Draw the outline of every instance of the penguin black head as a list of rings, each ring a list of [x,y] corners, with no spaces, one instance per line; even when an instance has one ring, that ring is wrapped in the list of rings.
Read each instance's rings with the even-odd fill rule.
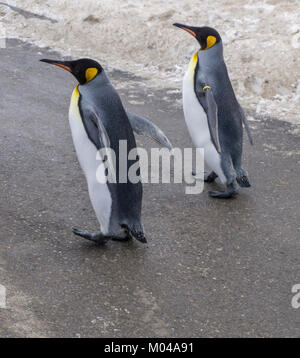
[[[80,85],[84,85],[85,83],[89,82],[93,79],[104,70],[99,63],[91,59],[84,58],[79,60],[71,61],[58,61],[46,59],[41,59],[40,61],[52,64],[60,67],[72,73],[78,81]]]
[[[174,23],[173,25],[182,29],[186,31],[196,38],[200,44],[201,50],[205,50],[210,48],[221,41],[221,38],[218,32],[214,29],[210,27],[197,27],[189,26],[177,23]]]

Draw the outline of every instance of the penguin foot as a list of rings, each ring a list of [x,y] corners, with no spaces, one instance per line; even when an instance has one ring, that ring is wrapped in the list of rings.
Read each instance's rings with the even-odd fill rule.
[[[120,224],[121,227],[126,230],[127,234],[127,235],[130,239],[134,239],[133,238],[143,243],[147,243],[146,237],[145,236],[143,232],[143,231],[140,230],[136,231],[136,230],[131,228],[126,224]]]
[[[101,233],[92,234],[85,230],[80,230],[76,228],[73,228],[72,231],[75,235],[82,237],[86,239],[94,242],[98,244],[105,244],[108,240],[109,238],[105,236]]]
[[[115,241],[126,242],[132,240],[132,236],[131,238],[129,235],[126,236],[122,238],[123,237],[112,237],[111,239]]]
[[[210,183],[214,182],[214,180],[219,176],[213,171],[209,174],[205,174],[204,178],[204,182]]]
[[[238,184],[242,187],[251,187],[251,185],[249,181],[247,176],[245,175],[243,175],[236,178]]]
[[[236,189],[234,183],[227,185],[227,190],[225,191],[210,191],[208,192],[209,196],[216,198],[223,198],[225,199],[235,197],[238,193]]]

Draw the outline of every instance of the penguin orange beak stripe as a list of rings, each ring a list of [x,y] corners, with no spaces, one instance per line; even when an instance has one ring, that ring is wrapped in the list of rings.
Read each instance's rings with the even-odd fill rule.
[[[192,36],[196,37],[196,34],[191,30],[187,28],[181,28],[191,34]]]
[[[174,23],[173,25],[182,29],[186,31],[192,35],[192,36],[196,37],[196,36],[195,32],[190,29],[190,28],[185,25],[180,24],[178,23]]]
[[[39,61],[55,65],[64,69],[70,72],[72,72],[71,69],[71,68],[64,64],[59,61],[50,60],[46,59],[42,59]]]
[[[56,63],[55,62],[53,63],[52,64],[60,67],[70,72],[71,72],[71,69],[69,67],[62,64]]]

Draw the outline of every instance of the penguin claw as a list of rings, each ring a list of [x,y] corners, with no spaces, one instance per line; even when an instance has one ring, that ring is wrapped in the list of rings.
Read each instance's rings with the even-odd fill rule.
[[[247,176],[246,175],[242,175],[242,176],[236,178],[238,184],[242,187],[251,187],[251,185]]]
[[[104,244],[107,242],[108,238],[107,238],[102,234],[101,233],[97,234],[92,234],[85,230],[81,230],[76,228],[73,228],[72,231],[75,235],[82,237],[86,239],[94,242],[98,244]]]

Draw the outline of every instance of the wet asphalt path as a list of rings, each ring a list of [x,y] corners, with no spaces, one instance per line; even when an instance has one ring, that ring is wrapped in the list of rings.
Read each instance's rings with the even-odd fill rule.
[[[98,247],[71,234],[73,226],[97,231],[98,225],[89,202],[85,180],[76,158],[67,118],[69,99],[76,80],[62,70],[37,62],[42,57],[58,58],[50,50],[39,49],[10,39],[7,49],[0,49],[0,104],[1,120],[0,143],[0,283],[7,288],[7,309],[0,309],[0,337],[229,337],[300,336],[300,311],[291,307],[292,285],[300,283],[299,196],[299,140],[290,124],[269,118],[255,118],[251,123],[255,144],[251,149],[245,137],[244,165],[248,170],[252,188],[241,190],[236,200],[218,201],[207,196],[208,185],[201,195],[185,195],[185,185],[144,184],[143,220],[149,244],[109,242],[105,247]],[[110,70],[109,75],[127,107],[142,115],[146,115],[162,128],[176,147],[191,146],[178,102],[180,94],[149,88],[145,79],[138,79],[127,73]],[[138,144],[148,148],[155,143],[138,136]]]

